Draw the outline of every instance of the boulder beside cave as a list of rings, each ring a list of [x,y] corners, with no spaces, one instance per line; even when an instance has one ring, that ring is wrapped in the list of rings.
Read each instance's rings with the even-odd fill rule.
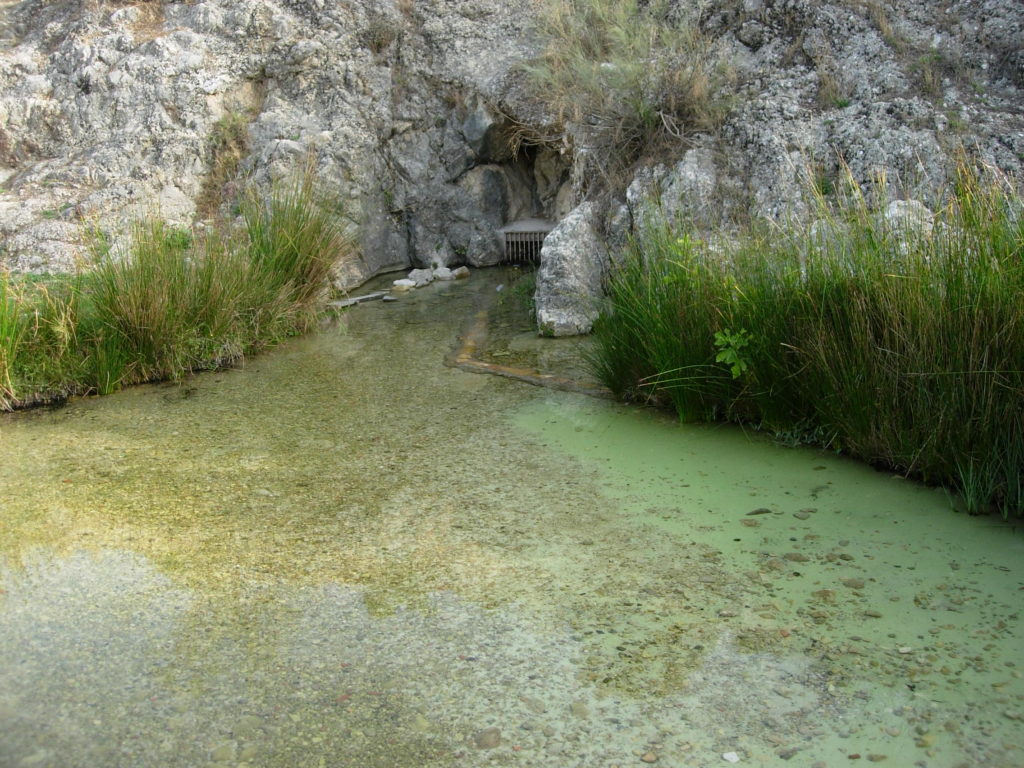
[[[542,246],[535,299],[538,326],[541,336],[570,336],[589,333],[599,313],[602,300],[602,283],[609,265],[609,251],[598,230],[599,208],[594,202],[586,202],[573,209],[547,236]]]

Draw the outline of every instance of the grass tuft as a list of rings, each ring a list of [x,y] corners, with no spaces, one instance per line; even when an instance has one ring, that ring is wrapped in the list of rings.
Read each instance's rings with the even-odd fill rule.
[[[294,181],[274,189],[264,200],[251,193],[242,204],[244,227],[206,230],[201,238],[153,219],[135,222],[125,247],[112,249],[104,238],[93,238],[96,266],[71,277],[30,278],[0,274],[0,410],[57,400],[76,394],[107,394],[129,384],[160,379],[175,379],[197,370],[226,365],[311,326],[329,293],[332,269],[354,253],[354,244],[344,229],[337,199],[319,186],[309,170]]]
[[[572,123],[583,136],[606,188],[627,183],[628,172],[640,159],[670,145],[678,145],[688,134],[717,126],[723,119],[727,106],[715,95],[721,72],[696,21],[670,2],[627,0],[546,0],[538,19],[538,32],[545,46],[541,56],[526,66],[537,96],[564,122]]]

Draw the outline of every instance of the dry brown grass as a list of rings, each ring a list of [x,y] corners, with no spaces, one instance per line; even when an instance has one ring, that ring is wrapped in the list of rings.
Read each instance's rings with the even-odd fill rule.
[[[710,42],[702,35],[696,18],[680,17],[670,4],[656,1],[642,4],[636,0],[546,0],[538,17],[538,30],[545,45],[542,55],[524,68],[533,80],[535,94],[560,122],[570,124],[591,150],[596,172],[595,187],[609,189],[622,186],[642,159],[686,145],[693,133],[716,129],[729,107],[718,95],[723,70],[714,56]]]

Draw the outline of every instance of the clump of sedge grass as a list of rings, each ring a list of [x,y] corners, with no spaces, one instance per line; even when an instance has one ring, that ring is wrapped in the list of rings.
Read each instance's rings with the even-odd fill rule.
[[[726,419],[758,423],[774,431],[823,443],[878,465],[959,490],[971,512],[999,509],[1004,515],[1024,513],[1024,209],[1019,192],[1005,181],[961,168],[956,186],[931,223],[891,223],[869,208],[853,183],[843,204],[827,206],[820,200],[818,220],[806,227],[756,226],[729,244],[710,245],[675,225],[652,226],[608,285],[613,311],[599,321],[594,366],[606,385],[624,396],[652,398],[673,406],[683,419]]]
[[[343,212],[339,201],[319,186],[312,172],[308,171],[289,182],[275,187],[267,199],[261,199],[251,192],[243,201],[241,211],[247,242],[247,255],[257,282],[271,294],[271,299],[276,303],[278,295],[283,296],[290,306],[294,324],[300,328],[308,328],[329,290],[331,274],[338,262],[338,254],[351,253],[354,246],[342,222]]]
[[[74,276],[32,280],[0,275],[0,409],[61,399],[74,394],[109,393],[127,384],[179,377],[193,371],[228,364],[292,334],[307,330],[328,296],[332,269],[355,250],[346,233],[336,199],[319,187],[308,172],[295,181],[273,190],[264,200],[251,193],[243,205],[244,227],[205,230],[201,238],[153,219],[135,222],[125,248],[112,250],[98,240],[95,266]]]

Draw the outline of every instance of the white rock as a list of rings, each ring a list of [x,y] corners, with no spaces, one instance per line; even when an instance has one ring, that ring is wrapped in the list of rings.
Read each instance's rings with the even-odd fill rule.
[[[433,271],[433,276],[435,280],[447,281],[456,279],[452,271],[445,266],[435,267]]]
[[[393,282],[391,290],[395,292],[408,292],[416,287],[415,281],[407,279],[398,279]]]
[[[541,263],[537,275],[537,288],[535,296],[538,325],[542,334],[553,336],[567,336],[588,333],[599,313],[603,277],[609,265],[608,250],[599,232],[598,221],[601,212],[595,203],[588,202],[580,205],[558,224],[545,239],[541,252]]]
[[[898,230],[906,230],[920,233],[928,236],[933,228],[933,214],[921,201],[910,199],[912,200],[895,200],[889,203],[885,211],[884,218],[887,225]]]
[[[408,275],[408,279],[413,282],[414,286],[418,288],[427,285],[434,280],[433,270],[427,268],[425,269],[413,269]]]
[[[723,759],[730,763],[739,763],[740,759],[739,755],[735,752],[727,752],[722,755]]]

